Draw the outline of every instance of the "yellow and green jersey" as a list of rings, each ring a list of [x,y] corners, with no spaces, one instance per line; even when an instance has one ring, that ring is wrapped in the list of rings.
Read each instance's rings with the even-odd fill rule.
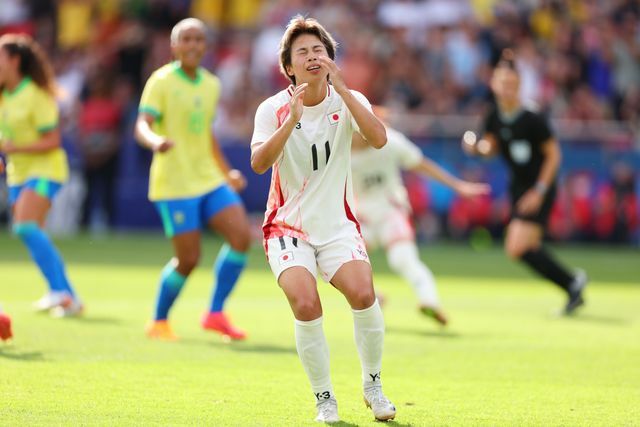
[[[179,199],[202,195],[221,185],[225,180],[224,175],[217,165],[213,158],[211,134],[211,125],[215,115],[220,94],[220,83],[218,78],[204,69],[198,68],[196,79],[191,79],[181,68],[179,62],[173,62],[162,67],[154,72],[145,85],[139,108],[139,112],[150,114],[155,117],[153,128],[154,132],[167,138],[175,144],[171,149],[163,153],[154,153],[150,173],[149,200]]]
[[[24,78],[13,91],[4,90],[0,98],[0,141],[8,140],[18,147],[24,147],[32,145],[40,140],[43,133],[53,130],[58,126],[59,113],[55,99],[51,94],[42,89],[29,78]],[[10,186],[20,185],[32,178],[44,178],[61,183],[65,182],[68,177],[68,164],[65,152],[62,148],[56,148],[45,152],[33,153],[15,153],[7,155],[7,181]]]

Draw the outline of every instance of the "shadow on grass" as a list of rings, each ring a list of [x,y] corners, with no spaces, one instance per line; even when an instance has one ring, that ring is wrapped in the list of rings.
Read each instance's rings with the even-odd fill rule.
[[[592,314],[582,314],[581,313],[571,316],[565,316],[566,319],[570,321],[587,322],[594,323],[598,323],[606,325],[616,326],[627,325],[631,323],[631,320],[626,318],[621,318],[609,316],[596,315]]]
[[[430,330],[410,328],[396,327],[386,327],[386,333],[391,334],[412,335],[416,335],[426,337],[442,338],[445,339],[460,338],[461,334],[453,331],[441,329],[442,330]]]
[[[297,355],[297,350],[293,347],[276,346],[267,344],[253,344],[245,342],[239,342],[235,341],[225,342],[221,338],[212,342],[210,339],[205,340],[195,339],[180,339],[180,344],[197,345],[201,345],[209,347],[212,347],[223,350],[228,350],[241,353],[261,353],[266,355],[269,354],[288,354]]]
[[[297,354],[296,348],[291,347],[286,347],[276,346],[264,344],[256,344],[236,343],[231,343],[227,344],[223,343],[216,343],[216,345],[224,345],[228,346],[233,351],[244,353],[253,353],[276,354]]]
[[[403,423],[393,420],[389,420],[391,421],[381,422],[387,425],[394,426],[404,427],[408,427],[413,426],[413,424],[407,423]]]
[[[12,360],[29,362],[34,361],[46,361],[42,353],[37,351],[25,352],[16,351],[11,347],[4,347],[0,346],[0,358],[3,358]]]
[[[118,318],[101,316],[81,316],[79,317],[70,317],[63,319],[66,321],[82,323],[93,324],[100,325],[98,324],[119,325],[125,323],[122,319]]]

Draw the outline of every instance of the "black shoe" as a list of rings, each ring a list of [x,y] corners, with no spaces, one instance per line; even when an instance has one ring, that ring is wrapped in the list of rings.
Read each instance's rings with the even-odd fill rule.
[[[569,290],[569,299],[563,311],[565,315],[569,315],[573,314],[576,309],[582,306],[585,302],[582,293],[588,282],[588,277],[585,271],[581,270],[578,270],[575,275],[572,283]]]

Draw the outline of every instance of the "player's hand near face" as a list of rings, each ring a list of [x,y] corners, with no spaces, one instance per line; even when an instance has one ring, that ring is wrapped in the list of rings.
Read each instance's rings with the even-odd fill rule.
[[[535,189],[530,189],[519,199],[516,205],[518,212],[523,215],[531,215],[535,214],[539,211],[542,204],[544,198],[542,193]]]
[[[299,85],[294,89],[290,102],[290,110],[289,119],[292,120],[294,125],[301,119],[303,112],[303,102],[305,91],[308,86],[308,83],[304,83]]]
[[[237,192],[242,191],[247,185],[247,181],[242,172],[236,169],[230,169],[227,175],[227,181],[230,186]]]
[[[459,181],[454,190],[461,196],[467,198],[484,195],[490,194],[491,188],[489,184],[483,183],[477,183],[466,181]]]
[[[349,90],[345,83],[342,77],[340,69],[335,62],[328,57],[323,55],[318,56],[318,61],[320,65],[324,70],[328,72],[330,80],[333,86],[337,93],[341,94]]]

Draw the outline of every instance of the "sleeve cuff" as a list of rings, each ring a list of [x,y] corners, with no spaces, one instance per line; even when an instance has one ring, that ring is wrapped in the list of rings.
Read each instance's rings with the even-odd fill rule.
[[[148,106],[142,106],[138,109],[139,113],[145,113],[149,114],[153,116],[157,119],[159,119],[162,115],[160,112],[152,107]]]

